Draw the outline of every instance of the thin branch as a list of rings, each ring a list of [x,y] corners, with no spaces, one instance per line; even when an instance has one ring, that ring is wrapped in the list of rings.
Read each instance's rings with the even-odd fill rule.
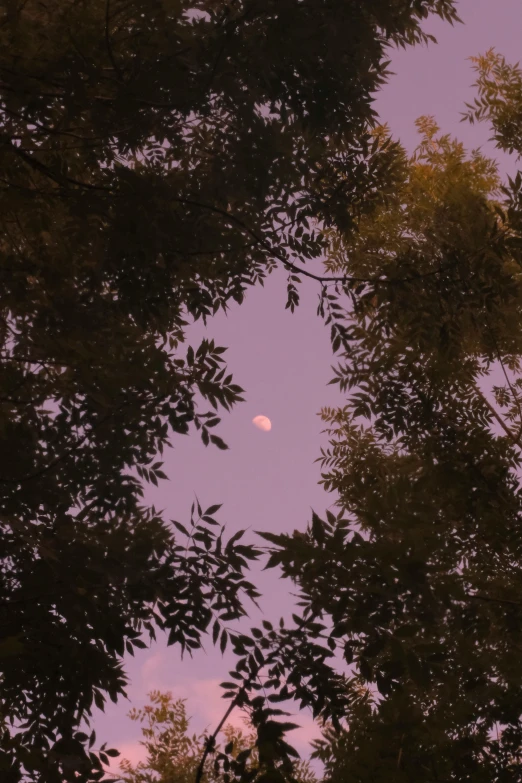
[[[430,272],[396,279],[379,277],[373,278],[363,278],[350,275],[330,277],[319,276],[290,262],[284,255],[235,215],[215,206],[205,204],[189,199],[178,197],[171,200],[216,213],[224,217],[229,222],[238,226],[249,235],[287,268],[299,274],[321,283],[344,283],[349,282],[364,283],[376,285],[399,285],[405,282],[439,275],[442,271],[451,268],[453,263]]]
[[[505,599],[496,598],[479,594],[469,595],[471,594],[466,594],[466,598],[474,600],[478,600],[486,602],[505,604],[522,608],[522,602]]]
[[[503,419],[490,402],[477,386],[475,386],[475,390],[492,415],[514,445],[520,447],[520,436],[515,433],[508,427]]]
[[[14,76],[18,80],[21,78],[31,79],[57,88],[62,88],[63,85],[59,81],[50,80],[46,74],[45,78],[40,74],[31,74],[26,71],[15,70],[6,66],[3,62],[0,65],[0,73],[4,72]]]
[[[487,319],[488,328],[494,344],[498,360],[500,364],[505,378],[512,395],[515,404],[518,410],[520,427],[517,436],[517,443],[519,442],[522,435],[522,409],[519,398],[507,373],[500,351],[494,332],[489,322],[489,319]]]
[[[212,250],[200,250],[190,251],[173,248],[169,249],[169,252],[184,256],[191,256],[214,255],[219,255],[249,250],[257,243],[254,242],[248,242],[237,247],[223,248],[216,248]]]
[[[94,138],[104,139],[104,136],[95,137],[83,136],[73,132],[71,129],[61,129],[53,128],[39,121],[35,117],[28,118],[10,108],[4,106],[2,109],[5,113],[21,121],[35,126],[41,130],[42,134],[47,135],[60,136],[66,136],[85,141],[88,141]],[[9,136],[9,138],[15,138],[9,134],[3,134]],[[35,135],[33,131],[31,135]],[[5,89],[4,85],[1,86]]]
[[[33,197],[38,196],[42,196],[60,199],[69,199],[70,195],[62,191],[55,188],[48,190],[38,187],[27,187],[0,177],[0,182],[5,183],[6,187],[1,189],[4,193],[12,189],[13,188],[29,194]]]
[[[32,156],[24,152],[21,148],[11,144],[9,149],[16,155],[21,158],[32,168],[50,179],[62,187],[66,186],[67,182],[83,188],[91,190],[97,190],[114,194],[113,188],[83,182],[67,176],[60,176],[53,173],[50,168]]]
[[[204,752],[196,773],[195,783],[201,783],[204,771],[205,762],[210,752],[214,749],[217,736],[235,707],[237,706],[252,684],[252,680],[257,679],[260,683],[259,674],[261,666],[258,665],[255,671],[251,673],[250,677],[243,685],[235,697],[231,702],[227,710],[213,733],[206,742]],[[314,622],[320,614],[317,612],[313,612],[309,618],[299,618],[297,625],[299,631],[304,631],[307,625]],[[264,666],[269,666],[274,662],[274,657],[277,653],[277,647],[267,657],[264,661]]]
[[[206,740],[204,751],[196,773],[195,783],[201,783],[204,772],[204,767],[208,756],[215,746],[216,740],[219,733],[225,724],[231,714],[237,705],[240,698],[243,695],[244,689],[241,689],[236,696],[231,702],[227,710],[211,736]]]
[[[7,361],[11,361],[23,364],[27,364],[39,366],[57,366],[66,369],[70,367],[70,365],[60,360],[45,359],[39,358],[41,359],[23,356],[18,356],[0,355],[0,361],[6,362]],[[17,332],[16,336],[19,336]]]
[[[42,405],[47,399],[46,394],[36,398],[30,399],[23,399],[6,396],[0,396],[0,404],[8,404],[17,406],[38,405]]]

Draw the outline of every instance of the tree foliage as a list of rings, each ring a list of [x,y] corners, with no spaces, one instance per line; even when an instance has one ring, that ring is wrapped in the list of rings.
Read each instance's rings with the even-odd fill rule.
[[[339,360],[333,381],[348,395],[343,409],[322,411],[330,441],[320,458],[324,488],[337,492],[341,515],[314,516],[306,534],[273,536],[272,561],[299,585],[304,615],[318,617],[331,633],[332,644],[352,671],[344,730],[328,732],[315,753],[326,763],[326,779],[346,783],[459,781],[516,783],[522,775],[522,601],[521,497],[519,483],[522,444],[521,312],[522,296],[519,178],[503,191],[494,164],[477,151],[467,157],[462,146],[441,133],[432,119],[423,117],[418,124],[423,140],[405,168],[403,183],[371,219],[361,218],[356,235],[333,233],[327,265],[331,271],[362,278],[358,294],[348,291],[348,302],[332,294],[331,322],[339,324]],[[491,116],[504,118],[495,101],[491,100]]]
[[[371,146],[372,95],[387,76],[386,48],[427,40],[421,25],[430,12],[455,21],[453,0],[329,0],[255,0],[186,2],[182,0],[49,0],[7,1],[0,10],[0,226],[0,486],[2,491],[0,610],[1,713],[0,770],[3,780],[86,781],[102,776],[95,749],[78,727],[93,707],[124,692],[123,656],[159,626],[183,649],[198,647],[202,633],[211,627],[223,647],[229,638],[220,623],[243,615],[242,595],[257,596],[242,571],[256,552],[216,531],[211,509],[193,518],[186,548],[174,538],[172,525],[142,501],[144,483],[164,479],[160,454],[173,436],[197,428],[204,443],[227,448],[215,431],[220,415],[241,400],[242,391],[225,367],[222,348],[210,340],[185,348],[185,326],[228,306],[279,263],[289,270],[289,307],[296,304],[299,263],[322,255],[327,227],[351,231],[360,217],[380,206],[400,175],[396,147]],[[303,648],[303,668],[312,676],[310,648]]]
[[[16,726],[12,733],[5,722],[2,732],[2,759],[4,780],[19,780],[22,770],[37,779],[57,781],[102,777],[103,746],[99,758],[94,731],[88,737],[81,725],[95,707],[103,709],[107,696],[115,701],[125,691],[126,679],[122,665],[122,655],[147,646],[143,634],[154,640],[158,628],[168,633],[168,644],[178,644],[188,653],[200,647],[202,636],[212,622],[216,633],[227,635],[222,624],[245,615],[244,597],[256,598],[258,593],[244,575],[248,561],[258,557],[255,548],[238,543],[238,534],[226,540],[223,530],[210,515],[212,508],[193,515],[187,528],[178,522],[173,523],[185,534],[176,538],[170,525],[153,509],[137,508],[134,514],[109,513],[86,524],[85,519],[53,512],[49,520],[35,519],[35,531],[27,524],[11,522],[12,533],[3,540],[6,559],[1,617],[6,629],[0,648],[3,674],[2,687],[3,713]]]
[[[194,783],[208,738],[205,734],[189,734],[190,720],[187,716],[186,700],[173,698],[171,693],[154,691],[149,694],[150,703],[142,709],[133,709],[130,714],[131,719],[142,724],[143,745],[147,752],[146,760],[135,765],[124,759],[121,764],[122,775],[120,779],[125,783]],[[203,783],[224,783],[224,774],[220,765],[220,757],[229,758],[233,761],[245,759],[246,773],[253,773],[252,778],[259,776],[259,754],[256,744],[256,735],[245,719],[245,730],[239,729],[230,724],[225,724],[220,732],[224,743],[222,748],[218,743],[214,747],[215,760],[208,759],[201,778]],[[315,776],[306,762],[301,762],[295,772],[298,783],[315,783]]]
[[[521,123],[522,97],[522,72],[518,64],[511,64],[492,48],[482,55],[470,58],[477,77],[475,84],[477,95],[472,103],[466,104],[468,111],[464,113],[463,119],[472,123],[486,121],[490,123],[494,132],[493,138],[496,142],[498,147],[508,152],[520,155],[522,148]]]

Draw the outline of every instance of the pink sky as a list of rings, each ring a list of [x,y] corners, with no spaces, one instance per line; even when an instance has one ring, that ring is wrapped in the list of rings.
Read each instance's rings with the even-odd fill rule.
[[[341,402],[333,387],[327,386],[332,362],[327,331],[315,313],[317,291],[312,281],[304,281],[301,291],[302,303],[293,316],[285,308],[285,276],[274,274],[265,287],[250,291],[243,306],[213,320],[208,331],[218,344],[228,346],[228,363],[238,382],[246,391],[246,402],[224,418],[220,433],[231,447],[227,453],[203,447],[196,434],[175,440],[175,448],[166,454],[164,470],[171,477],[149,496],[168,518],[186,519],[195,492],[203,504],[224,503],[220,515],[231,533],[243,527],[277,532],[305,526],[312,506],[320,513],[335,500],[318,486],[319,468],[314,462],[319,453],[321,424],[316,412],[323,406]],[[518,0],[461,0],[457,7],[465,24],[453,28],[436,20],[428,25],[439,41],[437,45],[394,53],[392,61],[395,74],[376,102],[383,120],[389,123],[393,132],[410,151],[416,144],[415,119],[422,114],[433,114],[444,132],[455,134],[469,147],[481,146],[501,160],[501,171],[512,170],[516,162],[498,154],[488,142],[488,127],[460,123],[460,113],[472,95],[473,74],[467,58],[493,46],[515,62],[520,58],[519,40],[522,29],[522,3]],[[108,706],[105,714],[97,714],[94,724],[99,737],[122,750],[124,755],[137,761],[139,730],[126,716],[131,705],[142,707],[151,688],[170,690],[175,697],[187,697],[195,731],[216,724],[225,708],[219,697],[219,682],[226,679],[232,658],[222,656],[210,644],[192,660],[180,661],[178,650],[166,647],[163,640],[129,661],[126,667],[131,679],[130,701]],[[258,577],[264,597],[262,604],[267,617],[276,618],[291,607],[290,584],[276,581],[274,570]],[[305,751],[313,730],[309,716],[301,716],[302,730],[293,734],[298,747]],[[272,420],[272,431],[261,432],[252,425],[253,417],[262,413]],[[190,331],[189,342],[197,345],[204,331],[198,324]],[[253,612],[252,620],[257,623],[258,613]]]

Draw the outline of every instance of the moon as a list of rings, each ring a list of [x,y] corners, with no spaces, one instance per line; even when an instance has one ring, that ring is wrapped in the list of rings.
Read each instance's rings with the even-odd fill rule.
[[[253,418],[252,423],[259,429],[265,432],[270,431],[272,426],[271,422],[269,418],[263,415],[259,415]]]

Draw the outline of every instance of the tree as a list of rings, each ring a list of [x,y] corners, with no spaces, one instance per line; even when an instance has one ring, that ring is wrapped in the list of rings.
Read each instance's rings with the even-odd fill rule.
[[[122,761],[121,767],[123,783],[194,783],[208,737],[204,735],[189,734],[190,721],[187,716],[185,699],[173,699],[172,694],[154,691],[149,694],[150,703],[142,709],[133,709],[130,713],[131,719],[145,725],[141,729],[143,737],[142,743],[147,751],[147,760],[134,766],[127,760]],[[241,754],[246,761],[246,771],[253,773],[251,780],[263,773],[259,768],[259,754],[256,749],[256,736],[246,722],[245,732],[227,724],[221,730],[225,743],[225,751],[236,761]],[[201,779],[206,783],[223,783],[224,777],[219,767],[220,746],[216,745],[214,750],[217,764],[208,759]],[[301,762],[296,770],[296,779],[301,783],[315,783],[315,776],[306,762]]]
[[[193,650],[211,624],[221,645],[228,639],[221,623],[243,615],[242,595],[257,596],[243,570],[256,551],[213,531],[212,510],[189,530],[188,558],[160,513],[142,506],[143,483],[164,479],[160,455],[172,436],[197,428],[204,442],[226,447],[215,431],[219,408],[227,410],[241,400],[242,390],[226,371],[222,349],[211,340],[183,350],[187,320],[206,317],[236,301],[278,263],[289,271],[289,306],[296,306],[299,262],[322,256],[325,226],[352,228],[359,216],[377,208],[399,175],[394,146],[370,148],[371,96],[386,77],[387,47],[426,40],[421,23],[430,12],[455,21],[452,0],[280,1],[68,0],[3,4],[0,26],[1,120],[0,363],[1,613],[2,715],[6,718],[0,744],[0,767],[4,780],[76,781],[100,778],[100,765],[79,728],[93,706],[124,692],[122,657],[158,626],[168,631],[171,642]]]
[[[348,396],[343,409],[322,411],[330,441],[320,458],[324,488],[338,493],[339,515],[314,516],[305,536],[264,536],[273,546],[271,561],[299,586],[304,615],[320,621],[351,672],[344,728],[328,733],[316,751],[326,764],[326,780],[348,783],[430,783],[437,781],[516,783],[522,776],[522,553],[520,485],[522,410],[521,246],[520,177],[504,192],[494,164],[477,151],[467,157],[462,145],[441,134],[431,117],[417,123],[423,138],[395,195],[369,219],[362,217],[356,235],[334,233],[327,265],[331,273],[361,276],[369,279],[341,310],[338,298],[330,319],[340,323],[339,363],[333,380]],[[507,132],[505,108],[494,97],[488,104],[498,135]]]
[[[492,48],[482,55],[470,58],[477,77],[475,85],[477,96],[471,104],[466,104],[468,111],[464,114],[463,119],[472,123],[476,121],[490,123],[494,133],[493,139],[499,148],[510,153],[516,153],[519,157],[522,149],[522,140],[520,122],[520,113],[522,106],[522,72],[518,64],[511,64]]]

